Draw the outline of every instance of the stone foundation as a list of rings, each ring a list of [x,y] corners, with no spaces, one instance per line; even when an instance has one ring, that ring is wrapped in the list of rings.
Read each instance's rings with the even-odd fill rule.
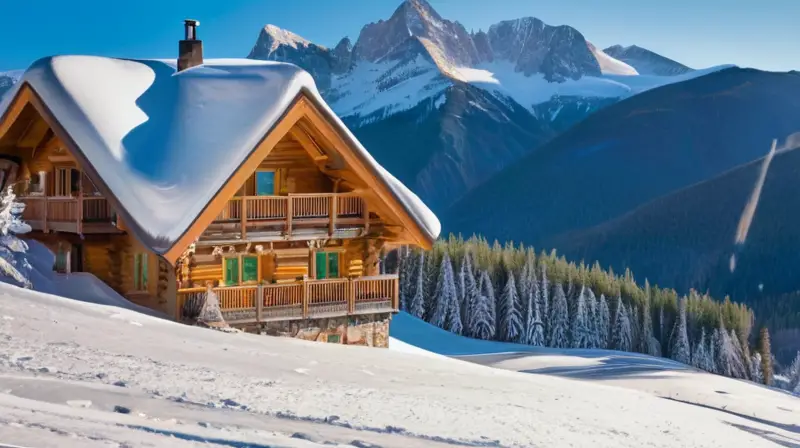
[[[290,337],[312,341],[366,346],[384,348],[388,348],[389,328],[391,317],[390,313],[375,314],[327,318],[272,322],[263,324],[262,333],[273,336]]]

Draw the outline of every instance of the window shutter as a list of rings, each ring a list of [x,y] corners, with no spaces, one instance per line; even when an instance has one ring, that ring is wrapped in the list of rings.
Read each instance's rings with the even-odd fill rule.
[[[258,257],[254,256],[247,256],[242,258],[242,262],[243,264],[242,268],[243,282],[257,282],[258,278]]]

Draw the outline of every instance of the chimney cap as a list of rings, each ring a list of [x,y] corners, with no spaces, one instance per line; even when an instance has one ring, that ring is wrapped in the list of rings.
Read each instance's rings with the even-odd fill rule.
[[[185,25],[190,26],[199,26],[200,24],[201,23],[197,20],[191,19],[185,19],[184,21]]]

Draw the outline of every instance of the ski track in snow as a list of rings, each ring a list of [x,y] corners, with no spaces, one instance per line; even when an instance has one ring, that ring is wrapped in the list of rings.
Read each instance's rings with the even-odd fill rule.
[[[798,442],[792,425],[800,411],[797,400],[758,386],[669,367],[671,363],[639,355],[629,357],[642,363],[657,363],[657,375],[609,376],[600,381],[577,380],[551,375],[532,375],[507,370],[534,371],[564,363],[567,370],[591,369],[613,353],[554,351],[520,354],[516,344],[478,346],[465,338],[449,340],[464,354],[505,355],[492,361],[498,369],[446,357],[415,346],[407,315],[398,315],[393,325],[396,335],[407,338],[405,346],[392,339],[392,350],[326,344],[237,333],[224,333],[181,325],[118,308],[84,303],[0,284],[0,309],[15,320],[0,320],[0,442],[33,446],[196,446],[309,446],[321,445],[394,447],[481,446],[711,447],[728,446],[771,447],[774,440]],[[729,405],[748,403],[748,414],[736,415],[658,398],[662,396],[719,408],[720,399]],[[447,343],[434,328],[419,324],[417,334],[433,343]],[[145,326],[121,325],[115,314]],[[67,401],[90,402],[90,406],[68,406]]]

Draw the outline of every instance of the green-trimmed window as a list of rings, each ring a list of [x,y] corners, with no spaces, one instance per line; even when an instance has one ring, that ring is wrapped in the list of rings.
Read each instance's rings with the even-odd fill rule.
[[[239,257],[230,257],[224,259],[224,282],[226,286],[238,285],[240,282],[239,273],[240,275],[239,266]]]
[[[254,282],[258,282],[258,275],[259,265],[257,256],[244,256],[241,258],[242,266],[242,283]]]
[[[315,261],[316,271],[316,279],[339,278],[339,252],[317,252]]]
[[[134,255],[134,290],[139,291],[146,291],[148,288],[148,255],[145,253],[138,253]]]

